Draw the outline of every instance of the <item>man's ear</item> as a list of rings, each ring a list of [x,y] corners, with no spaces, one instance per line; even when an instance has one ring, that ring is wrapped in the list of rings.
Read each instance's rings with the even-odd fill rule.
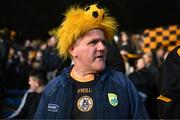
[[[74,57],[76,56],[75,48],[75,45],[73,45],[75,44],[71,45],[69,49],[69,52],[73,58]]]

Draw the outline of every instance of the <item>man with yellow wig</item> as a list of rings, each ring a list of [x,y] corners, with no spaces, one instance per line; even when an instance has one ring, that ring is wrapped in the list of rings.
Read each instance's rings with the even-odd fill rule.
[[[54,80],[50,81],[45,90],[42,96],[39,106],[35,115],[35,119],[137,119],[148,118],[148,116],[140,97],[137,93],[136,89],[130,80],[124,75],[120,72],[111,69],[107,67],[105,63],[107,50],[106,45],[107,40],[112,40],[114,35],[117,30],[117,23],[114,18],[109,16],[106,11],[96,4],[83,8],[77,7],[72,7],[66,12],[64,21],[61,24],[57,33],[57,37],[59,41],[57,46],[60,56],[66,58],[70,57],[74,63],[69,67],[64,69],[59,76],[57,76]]]

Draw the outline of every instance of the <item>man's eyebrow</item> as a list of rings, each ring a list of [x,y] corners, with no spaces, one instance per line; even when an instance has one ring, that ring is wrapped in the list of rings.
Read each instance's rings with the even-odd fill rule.
[[[96,43],[100,41],[101,42],[105,45],[107,41],[105,40],[107,39],[93,39],[91,40],[87,43],[88,45],[94,42]]]
[[[91,39],[88,43],[101,41],[104,41],[106,39]]]
[[[91,43],[99,41],[98,39],[93,39],[89,41],[88,44],[92,44]]]

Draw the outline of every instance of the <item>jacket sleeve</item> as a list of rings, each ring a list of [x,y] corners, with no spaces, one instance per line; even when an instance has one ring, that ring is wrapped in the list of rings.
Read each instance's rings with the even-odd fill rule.
[[[26,106],[28,96],[31,91],[32,90],[28,90],[28,92],[27,90],[23,97],[21,102],[17,110],[13,112],[10,116],[7,117],[7,119],[11,119],[16,118],[14,119],[20,118],[17,116],[22,116],[24,109],[25,104]]]
[[[141,98],[138,93],[137,90],[132,82],[127,78],[126,78],[127,80],[129,95],[131,107],[131,111],[132,119],[149,119],[149,116],[143,103]]]
[[[34,116],[34,119],[41,119],[45,118],[47,110],[47,100],[48,102],[47,98],[45,90],[42,96],[38,107]]]

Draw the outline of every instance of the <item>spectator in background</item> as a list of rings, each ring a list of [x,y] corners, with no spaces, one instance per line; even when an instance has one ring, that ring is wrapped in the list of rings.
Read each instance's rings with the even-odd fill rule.
[[[20,68],[19,67],[19,63],[17,54],[17,50],[15,48],[11,47],[10,46],[9,53],[7,62],[6,73],[6,81],[5,83],[6,89],[19,89],[19,82],[20,84],[19,77],[19,72]]]
[[[138,54],[142,54],[143,52],[142,46],[143,44],[143,36],[140,34],[132,34],[131,36],[131,40],[133,44],[134,42],[134,48],[136,48],[136,53]]]
[[[156,81],[158,85],[159,91],[159,93],[162,86],[163,76],[164,72],[163,63],[164,65],[165,56],[167,52],[168,51],[161,46],[157,46],[157,50],[155,51],[153,51],[153,59],[154,57],[153,62],[155,65],[155,66],[158,70],[158,76],[156,80]]]
[[[151,52],[147,52],[149,53],[144,53],[143,56],[145,63],[147,69],[153,78],[153,82],[154,80],[159,88],[160,87],[160,83],[161,79],[159,79],[160,77],[159,76],[160,74],[158,68],[154,63],[153,60],[153,56]]]
[[[154,50],[152,50],[153,60],[153,64],[154,62],[155,66],[157,66],[159,70],[161,68],[164,61],[164,56],[166,52],[166,51],[161,45],[157,45],[157,48]]]
[[[9,50],[9,46],[7,36],[7,34],[5,30],[0,30],[0,119],[2,118],[1,115],[1,109],[2,107],[4,94],[3,94],[4,92],[5,76],[6,67],[7,63]]]
[[[171,51],[170,52],[165,60],[164,64],[163,65],[163,69],[164,73],[163,76],[162,87],[160,92],[160,96],[156,99],[158,99],[159,109],[159,113],[160,119],[180,119],[180,46],[177,46],[176,48]]]
[[[3,30],[1,30],[0,33],[0,79],[2,80],[5,70],[8,58],[9,48],[7,36],[6,32]]]
[[[128,53],[136,54],[134,53],[136,53],[136,49],[135,45],[129,38],[129,37],[126,32],[122,31],[121,33],[120,31],[120,37],[118,45],[119,44],[120,53],[124,51]]]
[[[33,48],[31,44],[32,43],[28,38],[26,41],[25,39],[24,46],[24,52],[26,60],[28,57],[28,52],[33,49]]]
[[[47,43],[47,47],[45,51],[44,49],[44,60],[45,58],[44,62],[45,68],[47,71],[48,80],[50,80],[54,78],[57,70],[58,68],[62,63],[62,59],[59,55],[58,57],[58,54],[55,48],[56,48],[57,43],[57,39],[53,36],[51,36],[48,41]]]
[[[158,117],[157,107],[157,103],[156,99],[158,95],[157,86],[153,76],[146,66],[145,59],[144,61],[143,57],[141,57],[137,59],[135,63],[135,71],[133,73],[129,74],[129,77],[133,82],[137,88],[139,92],[139,94],[142,98],[146,107],[147,110],[151,119],[157,119]]]
[[[139,56],[135,54],[137,53],[135,44],[134,44],[132,40],[131,42],[131,38],[130,40],[128,34],[124,31],[121,32],[120,33],[119,39],[117,43],[118,44],[120,53],[123,58],[124,58],[125,64],[126,73],[127,75],[133,72],[134,71],[133,67],[134,63],[134,58],[133,60],[134,56]],[[131,57],[132,55],[133,57]]]
[[[44,89],[46,82],[46,74],[44,74],[44,71],[40,70],[33,70],[29,75],[29,79],[28,83],[30,87],[28,91],[25,94],[18,109],[14,112],[12,112],[14,113],[7,118],[9,119],[31,119],[33,118],[35,113],[41,97],[43,89]]]

